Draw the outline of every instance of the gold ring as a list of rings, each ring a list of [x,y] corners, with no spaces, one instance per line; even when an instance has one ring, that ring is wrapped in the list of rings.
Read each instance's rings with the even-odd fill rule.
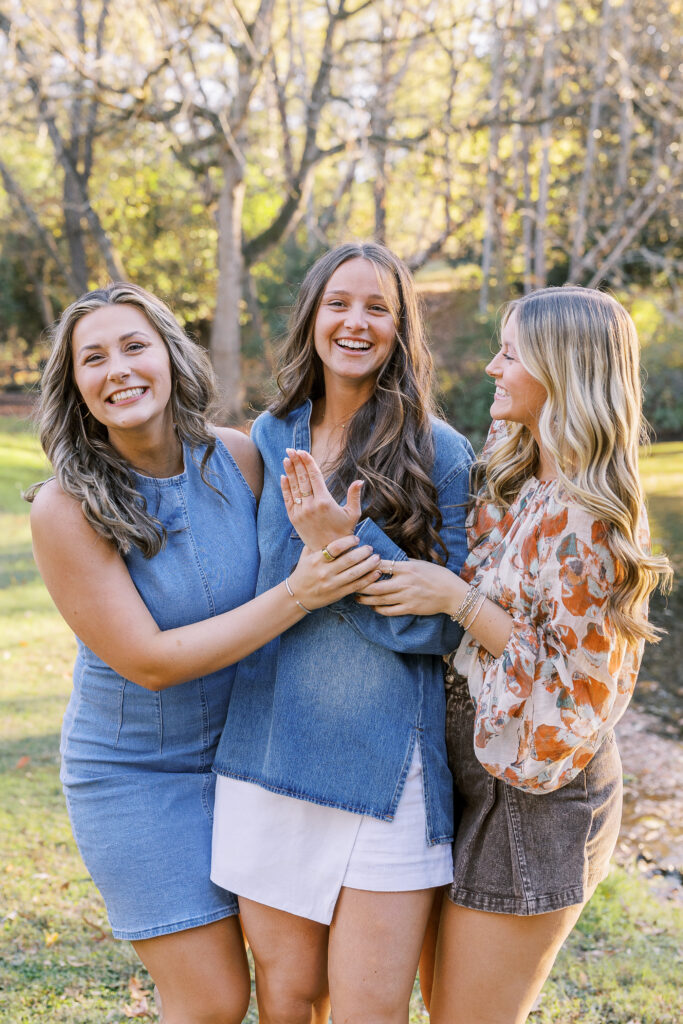
[[[392,559],[390,565],[388,569],[384,570],[384,575],[392,578],[394,573],[395,559]]]
[[[312,492],[300,492],[302,498],[304,497],[311,496]]]
[[[324,556],[325,561],[330,562],[335,560],[335,556],[331,555],[326,546],[322,550],[323,558]]]

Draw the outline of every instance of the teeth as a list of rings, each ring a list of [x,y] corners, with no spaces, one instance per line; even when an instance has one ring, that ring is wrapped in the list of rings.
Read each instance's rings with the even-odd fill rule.
[[[120,391],[110,396],[108,400],[113,404],[117,404],[118,402],[126,400],[130,398],[139,396],[144,393],[145,388],[141,387],[135,387],[137,388],[132,388],[122,391]]]
[[[359,341],[348,339],[337,339],[337,344],[346,348],[358,350],[365,350],[371,347],[369,343],[363,341]]]
[[[500,387],[496,387],[495,392],[495,397],[504,398],[509,397],[508,392]]]

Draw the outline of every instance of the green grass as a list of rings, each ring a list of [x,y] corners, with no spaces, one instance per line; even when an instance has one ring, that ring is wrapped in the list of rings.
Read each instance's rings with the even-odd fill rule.
[[[81,862],[71,836],[58,777],[58,739],[62,713],[68,699],[75,642],[51,604],[31,560],[27,508],[19,496],[23,487],[48,474],[36,444],[21,421],[0,420],[0,704],[2,727],[0,766],[0,1020],[4,1024],[124,1024],[132,1019],[151,1020],[154,1014],[143,1015],[145,994],[151,1007],[151,985],[130,947],[111,938],[103,905]],[[665,1024],[683,1018],[683,1001],[678,990],[677,937],[680,933],[680,908],[658,902],[645,882],[616,868],[589,905],[559,958],[532,1022],[547,1024]],[[660,445],[643,464],[643,472],[656,500],[679,500],[683,489],[683,445]],[[414,1022],[428,1021],[416,989],[410,1018]],[[248,1021],[257,1020],[253,1002]],[[668,538],[668,521],[660,526]]]

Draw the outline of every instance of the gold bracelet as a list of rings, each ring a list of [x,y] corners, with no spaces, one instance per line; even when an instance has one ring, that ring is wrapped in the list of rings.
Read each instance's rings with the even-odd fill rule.
[[[311,610],[306,607],[303,603],[298,600],[292,590],[289,582],[289,578],[285,578],[284,582],[287,591],[289,595],[293,598],[295,602],[306,614],[310,614]]]
[[[454,613],[450,616],[451,620],[462,626],[465,620],[469,615],[475,604],[479,595],[478,589],[472,586],[469,586],[468,592],[460,605]]]

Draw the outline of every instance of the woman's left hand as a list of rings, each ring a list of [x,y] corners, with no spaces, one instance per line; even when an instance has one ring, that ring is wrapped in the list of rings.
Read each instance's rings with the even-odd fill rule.
[[[467,585],[447,567],[420,560],[410,559],[395,562],[382,560],[378,569],[391,577],[365,587],[356,599],[359,603],[373,607],[375,611],[384,616],[417,615],[430,615],[449,612],[452,607],[460,603],[459,595],[467,591]]]
[[[327,489],[323,475],[313,457],[307,451],[288,449],[284,463],[285,475],[281,476],[281,484],[284,501],[289,519],[306,546],[312,550],[320,550],[336,538],[352,534],[361,514],[361,493],[363,481],[354,481],[348,488],[346,506],[340,506]]]

